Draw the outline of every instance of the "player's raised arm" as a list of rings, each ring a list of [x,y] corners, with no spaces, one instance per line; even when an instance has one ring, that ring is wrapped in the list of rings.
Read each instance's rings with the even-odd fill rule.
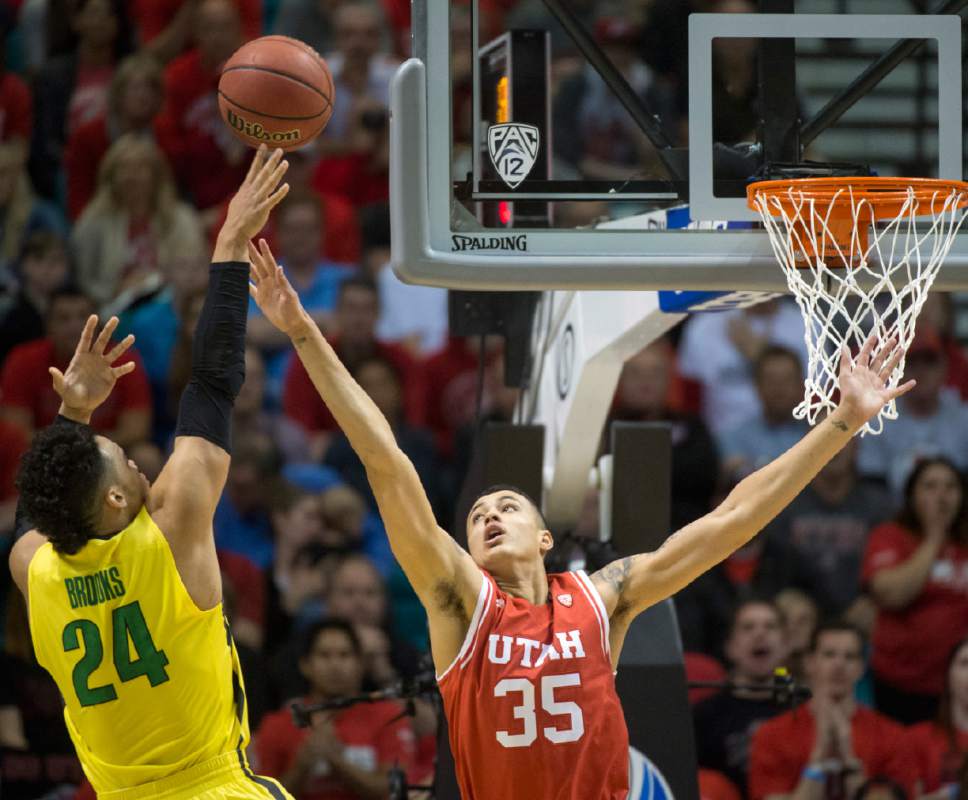
[[[839,380],[841,400],[836,410],[780,457],[741,481],[716,509],[675,533],[656,551],[620,559],[595,573],[592,578],[599,590],[612,620],[613,650],[616,658],[625,629],[633,617],[653,604],[672,595],[750,540],[786,506],[871,417],[892,399],[904,394],[914,385],[913,380],[892,390],[885,383],[902,355],[894,340],[888,340],[874,356],[874,340],[871,336],[852,365],[846,351],[842,353]]]
[[[393,551],[431,617],[431,632],[433,637],[436,611],[453,607],[461,618],[460,606],[468,619],[481,585],[481,573],[469,556],[437,525],[429,502],[413,465],[397,444],[390,425],[370,398],[352,377],[302,306],[297,296],[263,240],[258,249],[250,245],[250,259],[252,263],[252,295],[267,318],[290,338],[314,385],[362,462],[380,509]],[[435,647],[435,658],[445,659],[438,637]]]
[[[94,411],[108,398],[118,379],[134,370],[136,365],[132,360],[118,366],[112,366],[134,343],[134,336],[130,335],[109,349],[112,335],[118,324],[118,317],[111,317],[95,339],[98,317],[92,314],[87,321],[69,365],[64,372],[54,367],[49,368],[54,390],[61,399],[58,415],[51,427],[68,428],[75,425],[88,425]],[[29,492],[20,498],[15,514],[15,535],[17,539],[10,553],[9,562],[13,579],[27,598],[27,568],[36,550],[48,539],[34,527],[36,523],[42,528],[52,510],[48,504],[41,503],[41,507],[37,509]],[[28,452],[27,459],[33,457]]]
[[[193,340],[191,378],[180,400],[174,451],[151,489],[148,502],[149,510],[169,541],[179,569],[189,585],[200,574],[201,597],[189,586],[194,599],[208,607],[218,601],[220,592],[211,533],[212,517],[227,476],[230,457],[230,425],[232,406],[244,380],[244,354],[248,298],[248,241],[264,226],[273,207],[287,194],[288,184],[279,185],[287,167],[280,149],[270,153],[263,146],[256,154],[246,178],[228,206],[227,217],[217,239],[210,272],[208,290]]]

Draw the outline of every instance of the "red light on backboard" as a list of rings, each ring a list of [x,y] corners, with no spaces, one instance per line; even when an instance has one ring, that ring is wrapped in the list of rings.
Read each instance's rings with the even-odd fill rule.
[[[511,220],[511,208],[509,202],[505,201],[500,201],[498,205],[498,217],[501,224],[508,225]]]

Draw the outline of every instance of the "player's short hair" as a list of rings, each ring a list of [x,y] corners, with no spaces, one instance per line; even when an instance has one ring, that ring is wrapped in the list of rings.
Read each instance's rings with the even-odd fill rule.
[[[319,636],[328,632],[338,632],[346,636],[356,656],[362,658],[363,652],[360,640],[352,624],[342,619],[330,618],[316,622],[306,632],[300,655],[304,658],[310,655]]]
[[[107,466],[91,428],[82,425],[72,426],[55,425],[38,433],[22,459],[17,480],[22,512],[37,530],[48,537],[55,551],[64,554],[75,554],[90,539],[97,535],[98,500],[107,472]]]
[[[863,631],[855,625],[843,619],[836,619],[822,622],[816,627],[811,636],[808,649],[808,653],[816,653],[821,637],[828,633],[851,633],[857,638],[862,658],[866,649],[867,640]]]
[[[502,483],[493,485],[486,488],[477,495],[472,501],[469,507],[471,510],[482,497],[502,491],[509,491],[519,495],[527,500],[533,509],[544,529],[548,529],[548,525],[540,506],[529,494],[515,485]]]

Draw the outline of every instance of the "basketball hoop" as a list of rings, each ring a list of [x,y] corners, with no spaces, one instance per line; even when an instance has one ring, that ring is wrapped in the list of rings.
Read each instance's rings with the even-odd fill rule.
[[[747,191],[748,206],[760,213],[774,251],[803,315],[808,358],[804,400],[795,409],[794,416],[814,424],[820,415],[837,407],[833,399],[837,390],[840,352],[845,345],[855,354],[873,330],[880,342],[895,336],[903,353],[911,345],[917,316],[959,229],[965,219],[968,202],[968,182],[942,180],[880,177],[826,177],[762,181],[750,184]],[[894,400],[865,425],[861,433],[880,434],[884,420],[898,418]],[[903,356],[887,382],[894,388],[904,375],[905,361]]]

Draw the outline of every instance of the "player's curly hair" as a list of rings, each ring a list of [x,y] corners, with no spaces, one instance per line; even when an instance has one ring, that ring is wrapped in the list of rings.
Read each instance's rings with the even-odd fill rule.
[[[23,455],[17,479],[21,509],[36,529],[47,536],[56,551],[65,554],[74,554],[90,539],[96,535],[97,496],[107,468],[92,431],[88,426],[63,427],[55,425],[44,430],[36,435],[29,450]]]

